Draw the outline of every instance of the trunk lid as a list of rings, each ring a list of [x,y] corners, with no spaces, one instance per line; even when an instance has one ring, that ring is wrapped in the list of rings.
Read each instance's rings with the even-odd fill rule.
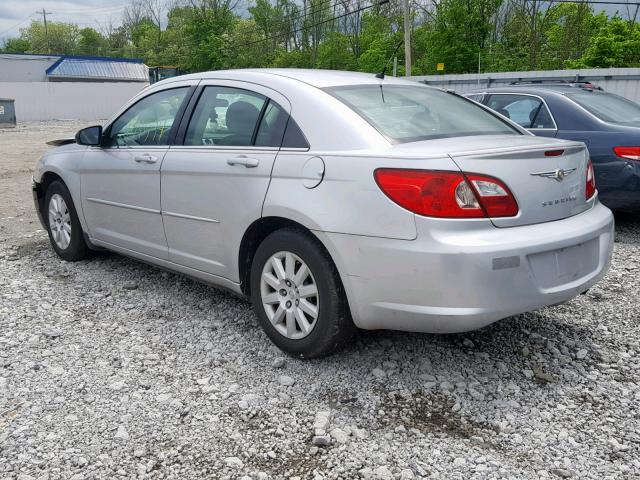
[[[462,137],[398,145],[394,147],[394,153],[408,155],[422,153],[446,152],[463,172],[484,174],[495,177],[505,183],[514,195],[519,207],[519,215],[512,217],[490,219],[496,227],[511,227],[559,220],[581,213],[591,206],[585,199],[586,173],[588,161],[588,153],[584,144],[541,137],[504,135],[505,136],[484,136]],[[563,151],[558,155],[549,156],[549,152]]]

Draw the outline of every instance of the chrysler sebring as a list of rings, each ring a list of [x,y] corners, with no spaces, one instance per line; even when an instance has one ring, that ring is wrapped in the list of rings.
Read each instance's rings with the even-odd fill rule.
[[[570,300],[597,282],[609,267],[614,227],[612,213],[599,202],[589,155],[583,143],[534,136],[510,120],[458,95],[404,80],[359,73],[270,69],[207,72],[165,80],[143,90],[103,126],[87,127],[46,153],[37,163],[33,185],[35,204],[54,250],[64,261],[87,259],[93,250],[107,249],[172,270],[250,298],[262,328],[278,347],[297,356],[318,357],[346,344],[356,328],[435,332],[459,332],[481,327],[506,317]]]

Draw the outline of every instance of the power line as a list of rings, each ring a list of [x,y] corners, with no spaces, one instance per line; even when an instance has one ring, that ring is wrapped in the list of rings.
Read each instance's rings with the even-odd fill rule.
[[[22,20],[9,28],[1,32],[0,31],[0,36],[1,36],[7,33],[16,28],[24,23],[28,20],[32,18],[33,14],[30,14],[30,15],[26,17]]]
[[[299,20],[303,20],[309,17],[323,12],[327,10],[331,10],[336,7],[340,6],[344,7],[349,6],[350,0],[337,0],[335,3],[326,5],[314,11],[315,5],[310,5],[304,8],[294,16],[287,16],[284,20],[290,24]]]
[[[362,7],[322,21],[311,25],[306,26],[287,32],[282,33],[268,37],[267,38],[234,46],[236,48],[242,48],[286,36],[295,34],[305,30],[312,29],[316,27],[362,11],[389,3],[390,0],[381,0],[377,3]]]
[[[100,7],[92,7],[77,9],[60,9],[56,8],[56,13],[65,14],[71,14],[87,12],[88,13],[108,11],[116,11],[125,8],[128,4],[120,4],[120,5]]]

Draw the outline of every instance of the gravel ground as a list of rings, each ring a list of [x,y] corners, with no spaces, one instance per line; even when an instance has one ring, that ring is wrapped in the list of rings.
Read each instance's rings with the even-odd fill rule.
[[[441,336],[383,332],[362,333],[348,350],[323,360],[303,361],[285,357],[265,338],[247,302],[178,276],[108,253],[86,262],[64,263],[55,256],[34,215],[28,186],[30,171],[45,139],[81,125],[66,123],[31,124],[0,132],[0,187],[0,479],[14,479],[225,478],[231,479],[594,478],[640,478],[640,333],[638,327],[640,279],[640,221],[619,216],[612,269],[598,286],[568,304],[514,317],[471,334]]]

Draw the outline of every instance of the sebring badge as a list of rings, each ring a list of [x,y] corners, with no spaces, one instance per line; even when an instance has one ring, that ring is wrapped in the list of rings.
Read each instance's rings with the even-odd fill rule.
[[[542,202],[542,207],[543,207],[562,204],[570,202],[573,202],[577,200],[577,196],[573,195],[570,196],[556,199],[555,199]]]
[[[554,179],[559,182],[563,181],[564,178],[571,173],[577,169],[575,167],[570,169],[559,169],[552,171],[539,172],[529,174],[533,176],[538,176],[546,178]]]

